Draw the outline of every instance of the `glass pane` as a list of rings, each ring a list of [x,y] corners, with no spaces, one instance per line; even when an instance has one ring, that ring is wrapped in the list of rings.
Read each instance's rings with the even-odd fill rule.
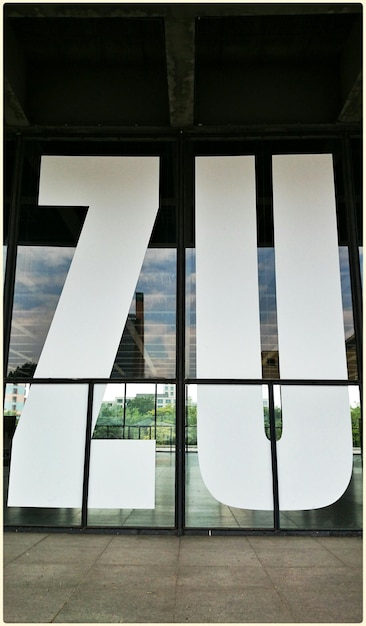
[[[348,248],[345,246],[339,246],[339,256],[341,280],[344,328],[348,375],[349,380],[353,380],[358,378],[357,358],[356,355],[355,336],[351,287],[349,261]]]
[[[339,275],[339,265],[333,163],[332,154],[302,154],[298,155],[274,155],[273,160],[273,185],[277,307],[281,377],[303,379],[343,379],[347,377],[345,353],[342,302]]]
[[[175,497],[175,435],[176,431],[175,398],[175,385],[167,384],[111,384],[105,385],[96,385],[94,397],[94,421],[91,454],[88,520],[89,526],[158,527],[173,527],[175,519],[174,501]]]
[[[102,145],[87,144],[83,158],[77,143],[56,145],[27,144],[21,193],[21,212],[15,294],[8,374],[30,377],[38,364],[37,376],[46,377],[86,377],[90,376],[117,377],[175,377],[176,242],[174,159],[172,146],[157,147],[127,144],[123,147],[136,156],[122,156],[115,144],[109,145],[105,155]],[[104,335],[93,335],[96,318],[105,325]],[[139,150],[152,156],[138,156]]]
[[[282,417],[281,394],[281,389],[279,385],[273,385],[274,404],[275,424],[275,435],[276,441],[280,440],[282,435]],[[269,413],[269,389],[267,385],[262,385],[263,402],[264,426],[266,435],[269,440],[271,440],[270,416]]]
[[[18,250],[11,335],[9,357],[9,376],[17,378],[28,378],[33,376],[40,355],[51,324],[74,253],[75,249],[67,247],[58,247],[56,242],[55,247],[49,246],[19,246]]]
[[[112,370],[111,377],[146,378],[156,377],[163,378],[174,378],[175,374],[176,313],[176,250],[165,248],[151,248],[147,250],[134,296]]]
[[[226,157],[196,157],[196,201],[195,205],[196,247],[197,370],[198,377],[213,378],[261,378],[257,244],[255,164],[254,156],[230,156]]]
[[[282,510],[280,514],[280,525],[282,529],[313,529],[336,530],[349,530],[362,528],[362,495],[363,491],[362,472],[362,458],[360,446],[360,403],[358,387],[353,386],[349,388],[350,420],[352,424],[353,456],[350,481],[343,494],[333,503],[327,506],[315,509],[286,511]],[[324,437],[321,443],[322,447],[326,452],[330,444],[328,438]]]
[[[187,248],[186,251],[186,376],[192,378],[196,376],[196,279],[195,256],[195,250],[192,248]]]
[[[259,291],[260,323],[261,334],[262,378],[278,379],[280,375],[279,366],[278,341],[277,320],[276,288],[275,271],[275,252],[273,247],[266,247],[262,248],[258,248],[258,269]]]
[[[363,247],[359,247],[359,257],[360,263],[361,279],[363,285]]]
[[[277,445],[278,477],[280,509],[287,510],[315,509],[326,506],[337,500],[346,488],[351,476],[352,454],[352,434],[347,387],[341,386],[301,385],[283,385],[281,389],[283,428],[282,436]]]
[[[262,486],[266,492],[264,497],[272,502],[272,483],[270,465],[270,445],[266,437],[264,427],[264,411],[265,403],[262,398],[262,387],[258,386],[261,405],[259,414],[253,429],[253,421],[244,408],[241,421],[232,420],[232,400],[236,404],[238,387],[234,386],[218,386],[188,385],[186,392],[187,401],[186,414],[186,523],[187,527],[208,528],[273,528],[273,505],[267,510],[245,509],[223,502],[235,496],[231,484],[220,501],[212,495],[211,490],[207,485],[207,477],[211,484],[216,483],[217,477],[212,481],[206,466],[206,451],[202,449],[208,444],[213,463],[217,465],[218,472],[224,472],[229,467],[232,477],[231,483],[241,483],[243,497],[246,497],[245,486],[249,487],[248,478],[260,499]],[[203,405],[200,398],[204,400],[201,392],[204,386],[208,390],[212,403],[212,408],[210,418],[212,429],[209,443],[200,439],[201,425]],[[215,417],[213,407],[217,406],[217,397],[214,392],[219,390],[219,396],[224,387],[227,391],[226,397],[227,401],[226,412],[220,407],[221,420]],[[238,440],[243,452],[238,457],[238,464],[232,460],[236,455],[236,444]],[[249,458],[247,445],[256,451],[255,458]],[[214,439],[222,442],[221,450],[215,446]],[[248,395],[248,390],[241,386],[244,396]],[[253,445],[253,440],[261,441],[261,445]],[[265,468],[266,479],[263,474],[263,463]],[[196,436],[198,426],[198,447]],[[227,445],[230,439],[231,445]]]
[[[78,526],[81,522],[81,515],[88,387],[84,385],[25,385],[20,379],[6,385],[4,411],[4,523],[11,526],[25,525],[36,526]]]

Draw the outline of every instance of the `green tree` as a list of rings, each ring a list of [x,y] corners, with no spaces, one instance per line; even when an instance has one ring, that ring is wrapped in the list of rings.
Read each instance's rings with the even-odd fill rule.
[[[186,444],[191,445],[197,445],[197,404],[189,404],[187,408],[186,417]]]
[[[157,418],[157,422],[160,422],[159,421],[171,424],[175,424],[175,407],[172,405],[166,405],[166,406],[158,408],[156,412]]]
[[[144,395],[141,395],[131,399],[128,399],[126,403],[126,408],[130,410],[136,409],[140,414],[140,415],[144,415],[150,411],[154,411],[155,402],[155,398],[153,394],[148,394]]]
[[[360,406],[356,406],[351,408],[351,421],[352,425],[353,447],[361,447],[361,430],[362,429],[361,422],[361,413]]]

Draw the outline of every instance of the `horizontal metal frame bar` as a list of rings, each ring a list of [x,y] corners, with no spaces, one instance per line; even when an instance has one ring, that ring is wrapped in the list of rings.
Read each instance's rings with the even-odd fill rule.
[[[362,127],[361,123],[347,124],[338,124],[271,125],[217,126],[196,126],[192,128],[146,127],[141,126],[127,127],[73,127],[52,127],[20,129],[17,127],[5,129],[4,139],[9,139],[21,134],[25,141],[68,141],[73,140],[80,141],[123,141],[128,140],[145,141],[164,141],[175,140],[180,136],[189,139],[207,140],[212,139],[240,140],[244,141],[270,138],[274,139],[295,138],[301,139],[310,138],[339,138],[345,135],[362,136]]]
[[[36,384],[82,384],[86,385],[93,384],[159,384],[176,384],[176,379],[169,379],[153,378],[145,379],[107,378],[27,378],[11,378],[7,377],[3,379],[5,384],[27,384],[31,385]]]
[[[183,382],[187,385],[197,384],[198,385],[297,385],[312,386],[316,385],[327,386],[356,386],[362,383],[358,380],[334,379],[208,379],[200,378],[198,379],[188,378]],[[5,377],[4,384],[86,384],[120,384],[124,383],[129,384],[177,384],[177,379],[170,379],[150,378],[146,379],[106,378],[37,378],[27,379]]]
[[[309,536],[322,537],[326,536],[351,537],[362,537],[363,533],[362,529],[353,529],[349,530],[335,529],[330,530],[302,529],[254,529],[248,528],[232,529],[228,528],[222,529],[215,528],[211,529],[205,528],[185,528],[182,533],[178,533],[178,530],[174,528],[134,528],[112,527],[94,527],[90,526],[85,528],[77,527],[21,526],[12,526],[6,525],[3,532],[22,532],[58,534],[87,534],[92,535],[96,534],[111,535],[145,535],[196,536],[290,536]]]
[[[266,385],[270,386],[277,385],[279,386],[284,385],[290,385],[313,386],[319,385],[322,386],[341,386],[360,385],[361,381],[356,380],[334,379],[205,379],[201,378],[199,379],[186,379],[186,384],[209,385]]]

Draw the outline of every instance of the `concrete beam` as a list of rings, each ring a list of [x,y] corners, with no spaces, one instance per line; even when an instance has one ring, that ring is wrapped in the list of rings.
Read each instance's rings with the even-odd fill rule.
[[[170,123],[172,127],[182,127],[193,126],[194,120],[194,76],[195,54],[195,23],[193,19],[179,19],[165,18],[165,29],[166,51],[167,71],[169,98],[170,118]]]

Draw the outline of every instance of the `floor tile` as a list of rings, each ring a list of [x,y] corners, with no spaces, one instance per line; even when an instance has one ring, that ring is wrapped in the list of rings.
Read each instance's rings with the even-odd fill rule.
[[[210,536],[193,536],[189,537],[182,537],[181,541],[180,558],[181,565],[228,565],[232,566],[240,564],[246,564],[250,563],[253,566],[261,566],[255,552],[249,543],[246,537],[225,537],[225,542],[223,542],[221,537]]]
[[[293,623],[293,615],[274,590],[267,590],[264,594],[262,589],[258,589],[227,590],[221,594],[215,589],[188,591],[179,594],[177,598],[177,606],[175,621],[181,623],[187,622],[196,623],[246,623],[250,622],[269,623]]]
[[[57,622],[73,622],[77,621],[88,622],[157,622],[166,621],[171,622],[174,614],[175,590],[175,568],[152,566],[132,566],[98,565],[93,568],[81,583],[57,616]]]
[[[154,537],[148,536],[120,536],[113,538],[108,546],[98,560],[98,564],[134,565],[160,565],[177,565],[179,549],[179,539],[174,536],[158,536]]]
[[[3,533],[3,563],[5,564],[9,563],[13,560],[29,550],[34,546],[44,540],[47,536],[46,534],[28,533]]]
[[[247,565],[239,567],[217,566],[188,566],[180,565],[177,574],[177,588],[178,594],[181,589],[196,591],[194,590],[208,589],[217,590],[218,593],[225,592],[229,589],[236,589],[238,590],[257,587],[274,590],[273,584],[271,579],[262,567],[254,567],[251,565]]]
[[[249,537],[248,540],[263,566],[288,567],[314,567],[318,566],[331,567],[337,567],[339,564],[339,560],[314,539],[310,537],[303,538],[299,537]]]

